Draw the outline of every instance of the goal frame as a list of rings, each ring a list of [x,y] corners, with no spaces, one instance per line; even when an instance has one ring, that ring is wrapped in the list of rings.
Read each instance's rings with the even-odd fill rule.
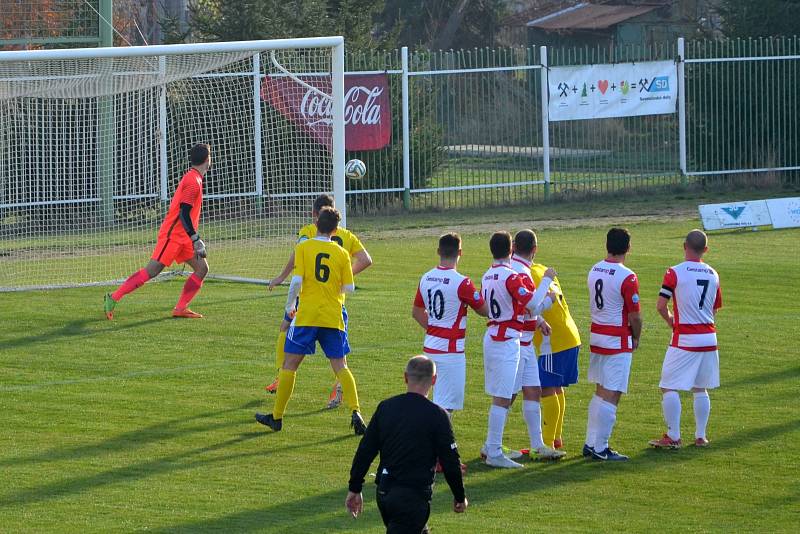
[[[0,64],[8,62],[34,62],[77,59],[110,59],[149,56],[159,58],[159,65],[164,62],[166,56],[193,54],[253,51],[253,105],[256,116],[260,116],[261,102],[261,85],[266,75],[260,70],[261,54],[265,52],[302,48],[330,49],[331,58],[331,109],[332,113],[331,136],[332,191],[336,205],[341,214],[341,226],[346,228],[345,135],[344,106],[344,38],[340,36],[242,41],[215,43],[199,43],[145,46],[63,49],[4,51],[0,52]],[[261,120],[256,120],[253,125],[253,142],[255,153],[256,196],[263,195],[262,142]],[[103,281],[65,285],[10,287],[0,287],[0,292],[116,284],[119,280]],[[166,138],[166,115],[161,118],[160,138],[161,163],[159,180],[165,185],[167,179]],[[209,278],[251,283],[266,284],[269,280],[210,274]],[[298,193],[298,196],[308,196],[326,192],[320,191],[313,193]],[[183,274],[180,269],[166,274]],[[165,91],[160,98],[165,100]],[[295,196],[290,193],[284,196]]]

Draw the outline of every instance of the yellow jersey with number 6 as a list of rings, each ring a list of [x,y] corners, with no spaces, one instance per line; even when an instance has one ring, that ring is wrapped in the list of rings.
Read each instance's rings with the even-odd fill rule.
[[[327,238],[317,237],[299,242],[295,247],[295,262],[293,274],[302,277],[302,284],[299,298],[302,305],[298,308],[294,323],[297,326],[304,326],[334,328],[345,331],[342,309],[345,300],[342,291],[342,285],[354,285],[350,256],[342,247]]]

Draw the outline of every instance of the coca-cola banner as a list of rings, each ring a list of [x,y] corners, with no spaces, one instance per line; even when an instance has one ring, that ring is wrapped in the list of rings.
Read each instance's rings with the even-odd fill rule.
[[[390,143],[392,126],[391,105],[387,74],[345,74],[345,149],[351,151],[366,151],[382,149]],[[330,77],[299,77],[303,82],[319,90],[315,91],[286,76],[267,76],[262,87],[262,98],[320,143],[330,148],[332,133],[332,100],[327,95],[331,94]]]

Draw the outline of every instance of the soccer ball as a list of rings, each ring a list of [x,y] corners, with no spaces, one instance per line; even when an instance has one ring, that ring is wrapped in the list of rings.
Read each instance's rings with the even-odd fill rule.
[[[356,159],[352,159],[345,164],[345,174],[347,178],[354,179],[360,179],[364,177],[366,173],[366,167],[363,161]]]

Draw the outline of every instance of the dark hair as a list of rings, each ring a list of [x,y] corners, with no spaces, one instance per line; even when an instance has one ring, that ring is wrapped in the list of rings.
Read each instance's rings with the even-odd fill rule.
[[[501,259],[509,257],[511,253],[511,247],[512,241],[510,233],[506,231],[501,231],[493,233],[489,243],[491,252],[494,259]]]
[[[608,253],[614,255],[622,255],[627,253],[630,248],[630,234],[628,230],[623,228],[611,228],[607,234],[606,248]]]
[[[424,355],[419,355],[411,358],[408,362],[405,371],[409,381],[417,384],[430,382],[435,372],[435,365],[433,361]]]
[[[439,253],[441,257],[451,259],[457,257],[459,251],[461,247],[461,238],[457,233],[451,232],[441,236],[439,240]]]
[[[330,234],[335,231],[341,218],[339,212],[334,208],[326,206],[320,210],[316,225],[319,233],[326,234]]]
[[[703,254],[707,246],[708,240],[707,235],[702,231],[698,229],[694,229],[688,233],[685,242],[688,248],[698,254]]]
[[[198,143],[191,148],[190,155],[190,161],[193,166],[197,166],[201,165],[207,161],[210,154],[210,145],[203,143]]]
[[[312,211],[319,214],[323,207],[334,207],[334,199],[332,195],[328,194],[320,194],[315,200],[313,204]]]
[[[516,251],[524,255],[531,254],[537,245],[537,237],[533,230],[526,229],[518,232],[514,237],[514,246]]]

